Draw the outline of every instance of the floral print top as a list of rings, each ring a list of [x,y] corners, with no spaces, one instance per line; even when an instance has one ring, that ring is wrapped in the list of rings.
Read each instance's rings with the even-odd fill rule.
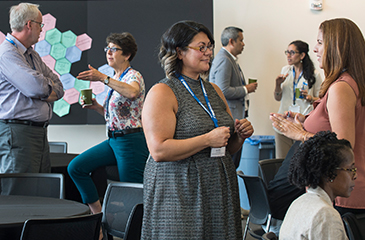
[[[141,121],[141,114],[144,100],[145,96],[145,86],[143,78],[141,74],[137,71],[131,68],[124,76],[120,81],[124,82],[129,84],[133,82],[137,82],[140,87],[140,92],[137,98],[134,100],[129,99],[123,96],[116,91],[113,91],[108,104],[110,105],[106,106],[107,99],[112,89],[110,89],[104,101],[104,114],[106,121],[107,129],[112,131],[143,127],[142,126]]]

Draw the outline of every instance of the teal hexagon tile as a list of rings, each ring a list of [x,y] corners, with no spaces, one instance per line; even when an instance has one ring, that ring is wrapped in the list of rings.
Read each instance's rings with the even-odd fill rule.
[[[90,81],[85,81],[77,79],[75,79],[75,81],[74,88],[80,92],[83,89],[89,88],[90,86]]]
[[[63,33],[62,34],[61,42],[64,46],[68,48],[69,47],[74,46],[76,44],[76,40],[77,36],[70,30],[68,31],[67,31]]]
[[[71,104],[67,103],[63,98],[59,100],[54,102],[53,107],[53,112],[59,116],[60,117],[62,117],[68,114],[69,114],[70,110],[70,105]]]
[[[70,72],[71,68],[71,64],[66,58],[62,58],[62,59],[57,60],[55,64],[55,69],[54,67],[55,71],[56,71],[61,75],[65,74]]]
[[[61,40],[61,35],[62,35],[60,31],[56,28],[54,28],[52,29],[47,31],[45,36],[45,40],[51,44],[52,45],[53,45],[60,42]]]
[[[46,14],[42,16],[43,20],[44,21],[42,21],[44,25],[40,34],[39,41],[41,41],[45,39],[45,35],[48,30],[55,28],[56,24],[56,18],[49,13]]]
[[[66,49],[67,49],[64,45],[60,43],[55,43],[57,44],[52,45],[51,49],[50,54],[54,59],[58,60],[65,57],[66,53]]]

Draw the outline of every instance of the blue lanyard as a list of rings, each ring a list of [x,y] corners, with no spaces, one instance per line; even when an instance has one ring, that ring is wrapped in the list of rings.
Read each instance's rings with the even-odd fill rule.
[[[11,39],[10,38],[6,36],[6,40],[12,44],[16,47],[17,47],[16,43]]]
[[[106,118],[110,117],[109,116],[109,106],[108,108],[109,102],[111,97],[113,92],[114,92],[114,89],[111,88],[108,93],[105,103],[106,111]],[[119,78],[119,81],[123,80],[122,79],[131,68],[130,65],[128,68],[124,70],[124,71]]]
[[[198,103],[208,114],[211,118],[215,126],[215,127],[219,127],[217,118],[216,117],[207,95],[206,90],[203,83],[202,79],[199,76],[199,78],[201,85],[202,90],[208,109],[207,109],[197,97],[185,80],[180,74],[178,77],[178,78],[184,86],[192,96]]]
[[[13,40],[6,36],[6,40],[12,44],[17,48],[18,48],[16,44]],[[33,70],[36,70],[32,55],[30,53],[29,56],[31,59],[33,67]],[[28,61],[27,59],[26,59],[29,64],[31,65]]]
[[[296,82],[295,80],[295,76],[296,76],[295,72],[295,68],[293,66],[293,105],[295,105],[296,101],[296,89],[297,85],[299,82],[299,81],[303,74],[303,70],[300,74]]]

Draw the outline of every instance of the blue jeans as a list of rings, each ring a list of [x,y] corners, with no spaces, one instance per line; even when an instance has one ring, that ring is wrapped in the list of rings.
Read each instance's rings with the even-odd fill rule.
[[[80,193],[84,203],[93,203],[99,200],[97,189],[91,178],[90,173],[100,167],[113,165],[117,165],[120,179],[121,182],[129,182],[142,183],[145,164],[149,154],[143,132],[134,133],[125,135],[123,137],[111,138],[87,150],[72,160],[68,166],[68,173],[74,182]]]

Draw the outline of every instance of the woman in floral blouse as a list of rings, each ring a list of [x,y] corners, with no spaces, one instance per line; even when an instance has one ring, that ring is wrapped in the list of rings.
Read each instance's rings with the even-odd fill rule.
[[[141,115],[145,94],[145,85],[142,75],[137,71],[130,67],[130,63],[134,57],[137,51],[137,46],[134,37],[129,33],[123,33],[113,33],[107,37],[105,50],[108,63],[115,71],[115,75],[111,78],[89,65],[89,70],[80,73],[76,78],[88,81],[98,81],[102,82],[110,88],[103,105],[98,104],[96,100],[92,98],[92,104],[88,106],[83,105],[84,108],[91,109],[105,116],[108,132],[108,139],[84,152],[72,160],[68,167],[69,174],[80,192],[83,202],[88,204],[92,213],[96,213],[101,212],[101,205],[97,190],[89,174],[101,166],[117,165],[118,167],[120,181],[142,183],[145,164],[148,155],[148,151],[141,123]]]

